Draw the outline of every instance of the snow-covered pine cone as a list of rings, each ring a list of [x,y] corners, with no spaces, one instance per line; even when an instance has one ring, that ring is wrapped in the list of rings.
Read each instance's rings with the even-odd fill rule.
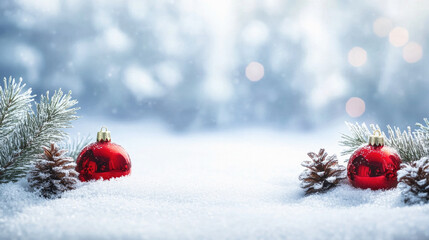
[[[401,188],[404,201],[406,203],[414,204],[415,203],[425,203],[429,202],[429,157],[424,157],[419,160],[409,163],[405,163],[401,164],[401,170],[398,171],[399,188]]]
[[[28,175],[28,181],[31,188],[39,193],[46,198],[51,198],[59,196],[62,192],[73,189],[75,188],[78,181],[78,174],[75,170],[76,165],[73,159],[70,157],[65,156],[66,150],[60,150],[53,144],[49,147],[51,148],[43,147],[44,153],[40,155],[40,159],[37,159],[34,164]]]
[[[304,161],[300,164],[307,168],[300,174],[299,178],[302,182],[301,183],[301,187],[306,190],[306,194],[310,194],[318,192],[323,192],[337,185],[341,180],[346,178],[346,168],[343,166],[338,164],[338,161],[336,155],[328,156],[324,149],[320,149],[319,153],[317,154],[313,152],[308,153],[308,155],[311,159],[311,161]]]

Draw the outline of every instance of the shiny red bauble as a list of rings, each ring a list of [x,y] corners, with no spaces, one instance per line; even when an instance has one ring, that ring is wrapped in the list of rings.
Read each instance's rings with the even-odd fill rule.
[[[110,137],[110,133],[102,135],[107,129],[103,132],[99,132],[99,136],[97,138],[97,142],[91,144],[85,147],[77,158],[76,166],[76,170],[79,174],[79,179],[82,181],[86,181],[102,179],[107,180],[111,178],[120,177],[128,175],[131,173],[131,162],[128,154],[121,146],[111,142]]]
[[[401,160],[399,156],[394,149],[383,145],[373,145],[369,144],[356,150],[350,158],[348,165],[347,172],[348,178],[352,185],[359,188],[366,189],[368,188],[373,190],[384,189],[388,189],[396,187],[398,182],[397,179],[397,172],[400,168]]]

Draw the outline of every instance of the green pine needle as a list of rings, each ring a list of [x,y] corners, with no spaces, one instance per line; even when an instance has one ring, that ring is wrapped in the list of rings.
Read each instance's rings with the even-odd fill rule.
[[[10,124],[0,125],[0,132],[7,132],[6,137],[3,138],[0,146],[0,183],[15,181],[26,175],[29,165],[42,150],[42,146],[61,141],[68,135],[62,129],[71,127],[71,121],[77,119],[76,112],[79,109],[74,107],[78,101],[71,99],[71,92],[64,94],[60,89],[50,96],[48,92],[40,97],[40,102],[36,104],[36,111],[27,110],[25,111],[18,107],[5,109],[8,104],[2,101],[9,99],[10,92],[15,93],[15,98],[20,100],[20,107],[26,99],[26,104],[32,101],[31,89],[24,93],[20,93],[24,85],[16,84],[10,81],[5,83],[4,91],[0,92],[1,106],[0,113],[5,112],[9,112],[7,116],[14,115],[14,127],[10,131]]]
[[[31,103],[34,97],[31,93],[31,88],[24,92],[23,91],[25,84],[22,84],[22,78],[17,83],[14,78],[10,77],[8,81],[6,78],[3,79],[4,85],[0,87],[0,142],[7,141],[6,137],[11,133],[20,122],[19,119],[28,112],[31,111]]]
[[[371,136],[375,130],[379,130],[385,138],[385,144],[395,149],[401,157],[403,162],[411,162],[429,155],[429,121],[425,119],[426,126],[418,123],[416,125],[420,128],[413,131],[409,126],[406,131],[402,131],[397,127],[387,126],[388,133],[387,135],[382,131],[378,125],[370,125],[369,129],[364,122],[363,124],[356,123],[354,124],[347,122],[346,123],[351,133],[349,135],[345,134],[342,134],[340,145],[346,148],[341,154],[344,156],[349,156],[358,148],[367,144],[369,136]]]
[[[73,138],[68,137],[63,143],[61,148],[66,149],[68,150],[67,155],[74,159],[76,161],[79,154],[80,154],[84,147],[88,145],[92,142],[93,142],[93,137],[89,136],[83,137],[79,135],[78,136],[72,139]]]

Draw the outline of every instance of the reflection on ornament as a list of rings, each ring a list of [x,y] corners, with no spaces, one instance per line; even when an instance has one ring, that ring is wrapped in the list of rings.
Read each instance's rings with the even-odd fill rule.
[[[369,138],[369,144],[356,150],[350,158],[347,170],[349,180],[353,186],[364,189],[369,188],[373,190],[393,188],[397,186],[397,172],[400,168],[401,160],[399,156],[394,149],[391,148],[384,145],[384,138],[378,130]]]

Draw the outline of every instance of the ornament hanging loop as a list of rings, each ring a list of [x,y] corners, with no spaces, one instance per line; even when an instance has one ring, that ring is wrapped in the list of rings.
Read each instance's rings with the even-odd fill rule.
[[[381,131],[378,129],[376,129],[373,133],[373,135],[369,137],[369,145],[376,146],[384,146],[384,137],[382,135]]]
[[[110,130],[109,132],[107,128],[108,127],[102,126],[100,131],[97,134],[97,142],[106,141],[111,141],[111,135]]]

